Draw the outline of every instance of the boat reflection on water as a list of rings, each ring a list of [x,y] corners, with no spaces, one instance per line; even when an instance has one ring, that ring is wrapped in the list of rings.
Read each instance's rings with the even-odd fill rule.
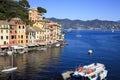
[[[44,51],[32,51],[28,53],[24,54],[15,54],[14,57],[14,61],[13,61],[15,66],[19,67],[18,68],[16,72],[14,72],[7,74],[0,72],[1,76],[0,74],[0,80],[28,80],[37,79],[41,79],[47,76],[44,76],[49,73],[49,71],[50,73],[53,68],[54,70],[54,67],[53,67],[59,60],[59,59],[61,48],[50,48]],[[0,70],[2,70],[4,66],[10,65],[11,64],[10,61],[10,57],[8,56],[0,56]]]

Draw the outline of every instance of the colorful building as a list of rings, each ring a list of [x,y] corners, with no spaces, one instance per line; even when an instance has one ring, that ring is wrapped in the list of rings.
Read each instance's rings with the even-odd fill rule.
[[[10,46],[9,41],[10,36],[9,38],[10,31],[11,26],[12,28],[12,24],[6,21],[0,21],[0,48],[5,48]]]
[[[41,45],[42,43],[42,38],[40,34],[44,32],[45,31],[43,31],[37,27],[36,26],[32,27],[31,26],[27,26],[26,33],[26,43],[28,46]]]
[[[53,22],[49,22],[48,24],[47,22],[47,27],[49,27],[50,31],[50,38],[52,43],[56,42],[58,42],[56,41],[61,39],[61,30],[62,28],[60,27],[62,26],[57,23]]]
[[[17,45],[17,26],[18,25],[14,24],[11,26],[10,27],[9,40],[9,42],[10,46],[14,46]]]
[[[17,39],[17,45],[22,46],[26,46],[26,25],[24,21],[23,21],[19,18],[12,18],[10,21],[10,22],[15,24],[16,25],[17,33],[16,37]]]
[[[29,11],[29,20],[31,20],[33,22],[38,22],[42,20],[43,20],[43,18],[42,13],[39,13],[37,9],[38,8],[30,8]]]

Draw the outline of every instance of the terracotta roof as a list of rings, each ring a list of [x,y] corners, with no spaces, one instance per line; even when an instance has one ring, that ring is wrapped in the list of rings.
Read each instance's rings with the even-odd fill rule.
[[[4,20],[0,20],[0,25],[16,25],[14,23],[10,23],[10,22]]]
[[[47,23],[48,28],[49,27],[54,26],[61,26],[59,24],[54,22],[49,22],[51,23]]]

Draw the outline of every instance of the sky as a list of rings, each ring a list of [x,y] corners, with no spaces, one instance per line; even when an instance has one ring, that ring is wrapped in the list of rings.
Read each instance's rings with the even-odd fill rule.
[[[79,19],[82,20],[92,20],[97,19],[104,20],[115,21],[120,20],[120,0],[28,0],[32,9],[32,7],[37,7],[39,6],[45,8],[47,11],[48,12],[44,14],[44,17],[49,18],[53,17],[61,19],[63,19],[67,18],[73,20]]]

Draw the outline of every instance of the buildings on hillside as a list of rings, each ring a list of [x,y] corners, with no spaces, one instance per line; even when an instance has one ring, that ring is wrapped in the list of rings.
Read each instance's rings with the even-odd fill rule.
[[[43,19],[42,13],[39,13],[37,9],[38,8],[30,8],[29,11],[29,20],[31,20],[33,22],[44,20]]]
[[[37,9],[36,8],[32,8],[30,9],[29,10],[29,21],[30,19],[33,23],[33,25],[32,26],[28,25],[26,25],[26,23],[22,20],[19,18],[12,18],[9,22],[7,21],[0,21],[0,48],[4,47],[8,47],[18,45],[18,46],[35,45],[46,45],[50,43],[54,43],[58,41],[58,40],[62,40],[64,39],[64,35],[61,33],[62,27],[61,25],[55,22],[49,21],[45,19],[43,19],[42,13],[38,13]]]
[[[12,31],[10,34],[14,33],[13,34],[15,33],[13,40],[14,42],[15,37],[16,39],[17,45],[24,46],[26,45],[26,25],[24,21],[23,21],[19,18],[13,18],[9,21],[12,23],[16,25],[16,26],[12,27],[14,28],[15,27],[15,31]],[[15,44],[10,44],[13,45]],[[15,36],[16,34],[16,37]]]
[[[9,43],[10,35],[9,37],[10,32],[10,28],[12,25],[12,24],[6,21],[0,21],[0,47],[3,48],[9,47],[9,45],[10,41]]]

